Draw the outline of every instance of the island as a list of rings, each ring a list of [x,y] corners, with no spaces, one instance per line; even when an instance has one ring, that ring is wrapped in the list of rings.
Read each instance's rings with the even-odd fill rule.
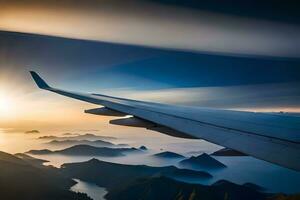
[[[173,152],[167,151],[159,153],[153,155],[153,157],[159,158],[172,159],[181,159],[185,158],[184,156]]]
[[[198,156],[197,157],[193,156],[187,159],[183,160],[179,162],[179,165],[183,167],[197,169],[207,169],[205,170],[216,169],[224,168],[227,166],[205,153],[202,154]]]
[[[25,131],[26,134],[33,134],[40,133],[40,131],[36,130],[28,130],[30,131]]]
[[[221,149],[211,154],[213,156],[248,156],[248,155],[238,151],[232,149],[226,148],[222,148],[224,149]]]
[[[58,140],[54,139],[56,140],[51,140],[51,141],[46,143],[47,145],[56,146],[66,146],[83,145],[87,145],[99,147],[124,147],[129,145],[123,144],[113,144],[113,143],[101,140],[97,140],[93,141],[89,140],[78,140],[70,139],[62,140]]]
[[[116,139],[115,137],[105,136],[97,135],[88,133],[86,134],[71,136],[56,136],[54,135],[42,136],[37,139],[48,140],[80,140],[112,140]]]

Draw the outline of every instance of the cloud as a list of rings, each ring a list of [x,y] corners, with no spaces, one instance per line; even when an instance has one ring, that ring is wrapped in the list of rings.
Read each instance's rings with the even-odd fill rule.
[[[2,1],[0,3],[0,30],[23,32],[82,39],[139,45],[163,48],[177,49],[189,51],[205,52],[225,54],[271,56],[288,57],[300,57],[300,53],[299,49],[300,43],[300,29],[298,25],[284,24],[282,23],[237,17],[198,10],[158,4],[150,1],[142,1],[132,0],[128,1],[108,0],[95,1],[91,0],[82,2],[65,0],[59,1],[52,1],[48,0],[42,1],[31,0],[19,1]]]
[[[261,111],[279,111],[300,112],[300,82],[295,82],[291,83],[261,84],[252,85],[236,86],[212,87],[178,88],[146,91],[127,91],[129,90],[111,92],[111,94],[121,96],[125,94],[127,98],[146,100],[150,101],[183,105],[215,108],[228,109],[246,110]]]

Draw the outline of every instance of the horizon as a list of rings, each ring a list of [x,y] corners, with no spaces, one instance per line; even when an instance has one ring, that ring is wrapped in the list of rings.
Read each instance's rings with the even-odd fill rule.
[[[214,108],[261,112],[300,112],[299,98],[300,94],[299,59],[264,57],[250,57],[226,55],[217,55],[211,54],[158,49],[154,48],[78,40],[28,34],[5,32],[0,32],[2,42],[1,49],[1,99],[0,107],[2,111],[0,115],[2,128],[30,128],[25,124],[34,123],[36,127],[70,125],[75,125],[83,121],[88,122],[94,127],[97,121],[106,121],[99,117],[89,116],[81,111],[98,106],[75,101],[41,91],[35,86],[29,74],[29,70],[34,70],[40,73],[48,80],[50,85],[73,91],[100,93],[115,96],[166,103]],[[101,53],[81,54],[85,51],[89,52],[110,51],[110,56],[102,57]],[[22,46],[14,45],[15,41],[23,44]],[[51,45],[51,51],[46,49]],[[62,119],[60,113],[65,113]],[[254,99],[248,102],[249,97]],[[64,120],[63,124],[59,123]],[[47,51],[47,55],[43,52]]]
[[[154,0],[72,0],[42,0],[0,0],[0,199],[65,200],[188,200],[202,199],[217,200],[223,199],[238,200],[279,200],[298,199],[300,195],[300,145],[300,14],[297,3],[293,1],[267,0],[238,1]]]

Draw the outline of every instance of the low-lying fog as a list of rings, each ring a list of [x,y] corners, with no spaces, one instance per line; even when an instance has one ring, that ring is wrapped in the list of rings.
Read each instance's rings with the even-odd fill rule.
[[[161,166],[174,165],[179,167],[178,162],[182,159],[168,159],[153,157],[152,155],[159,152],[168,151],[178,153],[187,157],[200,155],[204,152],[209,154],[223,147],[221,147],[202,140],[189,140],[173,138],[168,136],[164,136],[159,134],[153,134],[130,137],[125,134],[113,139],[102,139],[115,144],[127,144],[132,147],[139,147],[143,145],[149,148],[144,153],[134,154],[129,154],[125,156],[117,157],[81,156],[71,156],[52,154],[54,155],[33,155],[34,157],[44,159],[50,161],[45,165],[52,165],[59,167],[64,163],[87,161],[93,158],[116,163],[137,165],[135,164],[142,164],[152,166]],[[213,175],[212,179],[195,181],[204,184],[210,184],[216,182],[217,180],[224,179],[240,184],[248,182],[254,183],[263,187],[271,192],[300,193],[300,173],[295,171],[291,170],[250,157],[231,157],[219,156],[215,158],[227,166],[227,168],[209,172]],[[27,134],[23,132],[18,132],[7,130],[0,130],[0,150],[10,153],[14,153],[25,152],[34,149],[45,149],[56,150],[63,149],[71,145],[61,146],[46,144],[53,139],[38,139],[39,137],[47,135],[53,135],[63,137],[71,137],[76,136],[71,134],[66,135],[64,131],[51,131],[39,133]],[[70,133],[84,134],[89,133],[97,135],[109,135],[96,130],[94,131],[67,131]]]

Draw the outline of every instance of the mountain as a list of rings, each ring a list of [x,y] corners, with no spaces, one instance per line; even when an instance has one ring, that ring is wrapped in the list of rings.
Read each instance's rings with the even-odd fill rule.
[[[54,200],[52,199],[61,200],[91,200],[86,194],[76,193],[69,191],[70,187],[76,183],[73,180],[62,175],[58,169],[51,167],[47,167],[43,166],[37,167],[31,164],[27,161],[10,154],[2,152],[0,152],[0,199],[15,200],[31,199],[32,200]]]
[[[68,136],[77,136],[81,134],[76,133],[72,133],[66,132],[68,133],[64,133],[61,135]]]
[[[99,147],[124,147],[129,145],[123,144],[117,144],[117,145],[110,142],[105,141],[101,140],[97,140],[93,141],[89,140],[72,140],[68,139],[66,140],[53,140],[49,142],[48,142],[45,144],[56,146],[66,146],[83,145],[89,145]]]
[[[184,156],[173,152],[166,151],[164,152],[158,153],[153,155],[154,157],[161,158],[176,159],[186,158]]]
[[[59,138],[57,136],[49,135],[45,136],[41,136],[37,138],[39,139],[46,140],[53,139]]]
[[[139,148],[140,150],[144,150],[145,151],[149,149],[145,146],[140,146]]]
[[[185,167],[197,168],[206,169],[215,169],[224,168],[227,166],[222,163],[208,155],[209,154],[204,153],[199,156],[196,156],[198,157],[193,156],[187,159],[183,160],[179,162],[180,166]]]
[[[31,150],[25,153],[36,155],[45,155],[49,154],[54,153],[54,152],[48,149],[44,149],[40,150]]]
[[[25,131],[26,134],[30,134],[41,133],[37,130],[28,130],[30,131]]]
[[[41,159],[35,158],[26,154],[22,153],[18,153],[13,155],[21,159],[22,159],[22,160],[34,165],[39,166],[43,165],[43,163],[49,162],[49,161]]]
[[[152,199],[161,200],[198,200],[202,199],[215,200],[261,200],[266,199],[267,195],[265,194],[244,186],[235,184],[227,181],[221,181],[214,184],[210,186],[201,185],[197,184],[191,184],[182,182],[165,177],[161,176],[162,177],[155,177],[140,179],[130,183],[124,186],[112,189],[105,197],[108,200],[136,200],[140,199],[147,200],[154,200]]]
[[[224,149],[221,149],[211,154],[211,155],[216,156],[249,156],[241,152],[231,149],[227,148],[222,148]]]
[[[39,150],[31,150],[27,152],[25,153],[27,153],[35,155],[56,154],[68,155],[73,156],[105,156],[110,157],[121,156],[125,156],[125,152],[126,153],[143,152],[141,150],[134,148],[118,148],[100,147],[96,147],[88,145],[76,145],[71,147],[61,150],[52,151],[47,149]]]
[[[53,139],[58,140],[111,140],[116,139],[115,137],[105,136],[101,136],[88,133],[86,134],[71,136],[63,137],[51,135],[47,136],[42,136],[37,139],[39,139],[50,140],[48,139],[55,140]]]
[[[108,189],[118,186],[123,185],[126,183],[131,182],[139,178],[146,177],[162,175],[173,178],[177,178],[180,179],[185,178],[197,180],[202,179],[208,179],[212,177],[209,173],[199,171],[195,171],[184,169],[180,169],[176,167],[172,166],[162,167],[152,167],[144,165],[129,165],[113,163],[102,161],[96,159],[92,159],[86,162],[74,163],[63,164],[61,168],[62,173],[66,174],[70,177],[77,178],[81,180],[91,182],[96,184],[101,187],[105,187]]]

